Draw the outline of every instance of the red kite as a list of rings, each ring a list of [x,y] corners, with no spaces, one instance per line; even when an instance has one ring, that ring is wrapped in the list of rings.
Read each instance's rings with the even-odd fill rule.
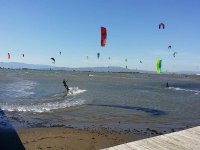
[[[101,27],[101,46],[105,47],[104,46],[106,45],[107,33],[106,28],[105,27]]]
[[[8,53],[8,59],[10,59],[10,53]]]

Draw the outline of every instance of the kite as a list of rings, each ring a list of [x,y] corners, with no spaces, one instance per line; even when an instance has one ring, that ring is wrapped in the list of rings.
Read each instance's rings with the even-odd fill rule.
[[[161,72],[162,64],[162,60],[158,59],[156,63],[156,70],[159,75]]]
[[[175,52],[173,53],[173,57],[177,56],[175,55],[179,53]]]
[[[97,57],[99,60],[100,57],[100,53],[97,53]]]
[[[159,25],[159,29],[162,29],[160,28],[164,29],[165,27],[164,23],[160,23]]]
[[[8,59],[10,59],[10,53],[8,53]]]
[[[52,58],[50,59],[54,61],[52,63],[56,64],[55,63],[55,58]]]
[[[101,27],[101,45],[103,48],[106,44],[107,36],[107,31],[105,27]]]

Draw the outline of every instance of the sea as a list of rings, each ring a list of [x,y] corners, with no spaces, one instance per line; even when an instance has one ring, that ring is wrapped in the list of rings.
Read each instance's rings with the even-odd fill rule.
[[[160,131],[169,132],[172,130],[179,130],[200,125],[200,76],[190,75],[167,74],[133,73],[114,73],[108,72],[104,73],[86,72],[74,72],[47,70],[46,71],[38,70],[26,70],[0,69],[0,126],[18,128],[66,127],[85,128],[108,128],[116,131],[129,130],[141,131],[144,129],[153,130],[155,129]],[[68,93],[61,82],[66,78],[70,90]],[[165,87],[168,81],[170,87]]]

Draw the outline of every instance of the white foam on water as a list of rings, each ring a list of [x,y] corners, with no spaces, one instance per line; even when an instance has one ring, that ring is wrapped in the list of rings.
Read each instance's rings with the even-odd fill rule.
[[[1,104],[1,109],[5,111],[10,111],[29,112],[36,112],[40,113],[44,112],[48,112],[52,110],[62,109],[71,107],[83,105],[85,102],[85,100],[78,98],[76,98],[76,95],[78,95],[86,91],[87,90],[82,90],[77,87],[71,87],[69,92],[64,92],[56,94],[50,97],[39,99],[41,100],[37,100],[37,103],[23,104]]]
[[[90,77],[95,75],[92,74],[87,75],[90,76]]]
[[[77,87],[72,87],[68,88],[70,89],[68,92],[69,97],[70,96],[74,96],[85,92],[87,90],[82,90]]]
[[[8,84],[5,86],[4,93],[6,96],[16,98],[23,97],[27,97],[34,94],[34,92],[30,90],[34,89],[34,88],[37,84],[36,82],[28,80],[27,80],[20,79],[16,81]]]
[[[200,91],[198,90],[185,89],[177,87],[168,87],[168,89],[176,90],[177,91],[181,91],[190,92],[194,92],[196,96],[197,95],[200,93]]]
[[[66,101],[68,100],[61,102],[52,102],[39,104],[31,105],[24,105],[12,104],[10,105],[6,104],[1,106],[1,109],[5,111],[5,110],[7,111],[11,111],[28,112],[36,112],[40,113],[44,112],[48,112],[52,110],[68,108],[70,107],[82,105],[84,104],[84,100],[78,99],[79,100],[70,101]]]

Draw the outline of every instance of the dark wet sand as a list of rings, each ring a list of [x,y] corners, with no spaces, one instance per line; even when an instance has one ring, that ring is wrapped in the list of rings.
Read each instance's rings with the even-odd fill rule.
[[[29,129],[21,129],[17,130],[17,132],[24,146],[27,150],[48,150],[52,149],[67,150],[91,150],[105,148],[124,143],[141,139],[146,137],[143,135],[137,135],[126,133],[118,133],[110,131],[102,130],[96,130],[94,131],[78,129],[70,128],[33,128]]]
[[[135,129],[131,130],[126,130],[116,131],[109,128],[102,127],[93,129],[89,128],[80,129],[72,127],[61,127],[37,128],[15,129],[0,127],[0,149],[13,150],[24,150],[22,149],[31,150],[88,150],[92,150],[105,148],[121,144],[151,137],[181,130],[183,130],[183,128],[176,129],[172,128],[171,130],[167,131],[159,132],[161,131],[155,129],[147,128],[140,130]]]

